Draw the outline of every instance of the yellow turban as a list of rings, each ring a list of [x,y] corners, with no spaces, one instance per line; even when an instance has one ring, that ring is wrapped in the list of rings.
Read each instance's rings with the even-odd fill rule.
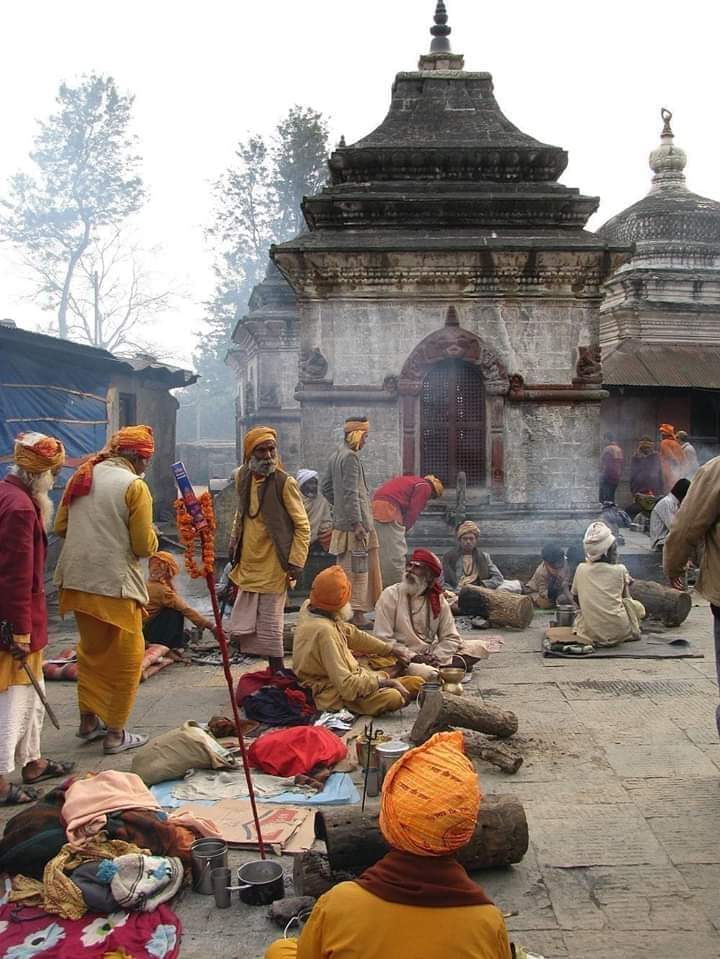
[[[58,440],[41,433],[31,432],[26,432],[18,435],[15,442],[14,453],[14,460],[17,466],[29,473],[40,474],[61,466],[65,461],[65,451],[62,443]]]
[[[379,824],[384,837],[393,848],[419,856],[446,856],[467,844],[474,833],[482,795],[474,767],[464,753],[462,732],[438,732],[423,745],[409,751],[390,767],[383,784]]]
[[[363,436],[369,432],[369,423],[366,417],[360,418],[351,418],[346,420],[344,424],[345,442],[352,450],[359,451]]]
[[[429,474],[423,478],[432,486],[432,487],[437,498],[442,497],[444,490],[444,486],[441,480],[432,474]]]
[[[126,453],[135,454],[145,459],[150,459],[154,453],[154,440],[152,427],[145,425],[138,425],[121,428],[112,436],[109,445],[110,453]]]
[[[469,520],[464,522],[457,528],[456,535],[458,540],[463,536],[467,534],[474,534],[479,540],[480,536],[480,530],[479,525]]]
[[[158,561],[166,566],[169,572],[170,579],[179,573],[179,565],[174,556],[170,553],[166,551],[158,551],[151,556],[150,561]]]
[[[262,443],[271,440],[277,443],[277,433],[272,427],[266,426],[258,426],[249,430],[245,436],[243,449],[245,462],[248,462],[255,448]]]

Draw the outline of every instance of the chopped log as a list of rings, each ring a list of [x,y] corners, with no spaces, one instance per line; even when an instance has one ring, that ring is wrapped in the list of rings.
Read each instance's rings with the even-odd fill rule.
[[[316,901],[315,896],[296,896],[292,897],[287,897],[273,902],[268,911],[268,918],[281,928],[285,928],[291,919],[307,912],[312,909]]]
[[[692,599],[688,592],[673,589],[652,581],[634,580],[630,587],[630,595],[644,605],[648,618],[659,620],[666,626],[671,627],[680,625],[688,616],[692,606]]]
[[[413,744],[418,745],[424,742],[437,732],[452,727],[459,727],[487,734],[499,738],[508,738],[518,731],[518,720],[514,713],[458,696],[440,693],[425,697],[419,714],[410,733],[410,739]]]
[[[481,804],[475,832],[469,844],[458,852],[458,860],[470,871],[520,862],[528,849],[528,825],[523,806],[515,797],[499,795],[485,798]],[[358,809],[348,807],[329,809],[316,813],[315,824],[316,836],[326,842],[329,866],[332,873],[344,870],[356,875],[379,860],[389,849],[379,829],[378,815],[368,811],[364,814]]]
[[[533,618],[534,606],[530,596],[513,593],[503,590],[494,590],[479,586],[468,586],[461,589],[458,598],[459,611],[462,615],[483,617],[496,626],[507,626],[523,629],[529,626]]]
[[[318,898],[335,885],[352,877],[351,873],[332,873],[327,855],[308,851],[293,857],[293,883],[295,892],[298,897],[306,896]]]
[[[524,760],[520,753],[510,745],[492,740],[478,733],[464,731],[464,744],[467,755],[481,759],[496,766],[506,773],[514,775],[522,765]]]

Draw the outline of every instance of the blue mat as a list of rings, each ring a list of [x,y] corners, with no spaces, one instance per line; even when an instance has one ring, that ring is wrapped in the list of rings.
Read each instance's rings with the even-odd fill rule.
[[[289,805],[308,806],[342,805],[359,803],[360,795],[348,773],[332,773],[328,779],[322,792],[309,796],[288,792],[269,797],[258,797],[259,802]],[[188,804],[191,800],[178,800],[172,794],[172,789],[181,784],[184,780],[170,780],[151,786],[151,792],[163,808],[176,808]],[[192,804],[213,806],[218,800],[192,800]]]

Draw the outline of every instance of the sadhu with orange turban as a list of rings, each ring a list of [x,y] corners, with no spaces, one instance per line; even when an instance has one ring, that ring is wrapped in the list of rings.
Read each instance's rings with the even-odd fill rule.
[[[106,448],[83,464],[69,481],[56,519],[55,532],[66,539],[55,572],[55,582],[60,590],[60,613],[74,612],[80,635],[78,647],[78,695],[80,714],[79,738],[88,741],[103,739],[105,753],[115,754],[143,745],[148,737],[130,733],[126,727],[140,680],[144,649],[142,611],[149,599],[140,560],[157,552],[158,541],[153,525],[153,505],[150,491],[141,476],[154,451],[153,431],[148,425],[122,428],[112,436]]]
[[[663,484],[665,493],[669,492],[678,480],[684,476],[686,462],[684,451],[676,435],[675,427],[671,424],[664,423],[659,426],[659,431],[662,438],[659,447],[659,452],[661,463]]]
[[[36,432],[26,432],[19,434],[16,438],[14,450],[14,462],[21,469],[30,474],[40,474],[49,470],[55,470],[62,466],[65,461],[65,450],[63,444],[55,438]]]
[[[394,954],[439,959],[449,956],[511,959],[510,945],[502,914],[453,856],[473,837],[482,797],[474,767],[464,754],[462,732],[438,733],[420,747],[409,751],[390,767],[383,784],[379,825],[391,850],[357,879],[336,885],[318,901],[298,940],[275,943],[266,953],[267,959],[289,959],[297,955],[361,955],[376,959]]]
[[[185,618],[201,629],[208,629],[214,632],[214,625],[201,613],[188,604],[178,593],[173,582],[180,569],[178,562],[172,554],[166,551],[158,551],[149,558],[149,577],[146,583],[149,599],[145,609],[145,619],[143,627],[144,640],[147,646],[158,645],[178,652],[186,645],[185,632]]]

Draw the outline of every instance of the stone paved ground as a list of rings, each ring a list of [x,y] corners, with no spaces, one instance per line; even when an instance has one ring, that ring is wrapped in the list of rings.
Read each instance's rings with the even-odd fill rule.
[[[511,792],[524,802],[530,826],[531,847],[521,865],[477,876],[502,909],[519,913],[508,922],[514,939],[550,959],[627,959],[650,954],[656,959],[720,957],[720,748],[714,722],[716,695],[708,606],[700,604],[676,633],[692,640],[708,657],[703,660],[647,661],[595,660],[545,666],[537,650],[544,613],[523,633],[507,633],[504,648],[481,667],[467,693],[517,711],[520,721],[519,741],[527,761],[516,776],[509,777],[484,764],[477,764],[486,793]],[[185,928],[182,959],[256,959],[276,933],[261,910],[235,904],[230,910],[216,911],[212,899],[185,892],[177,907]],[[173,666],[141,687],[134,714],[134,728],[155,736],[190,718],[203,720],[227,707],[221,669]],[[46,722],[45,743],[49,756],[76,758],[81,769],[129,768],[129,757],[103,758],[99,746],[75,746],[75,685],[57,683],[49,689],[63,728],[58,733]],[[386,730],[399,734],[410,730],[416,706],[382,722]],[[72,634],[72,628],[55,620],[52,648],[59,648]],[[234,864],[253,857],[232,853]]]

